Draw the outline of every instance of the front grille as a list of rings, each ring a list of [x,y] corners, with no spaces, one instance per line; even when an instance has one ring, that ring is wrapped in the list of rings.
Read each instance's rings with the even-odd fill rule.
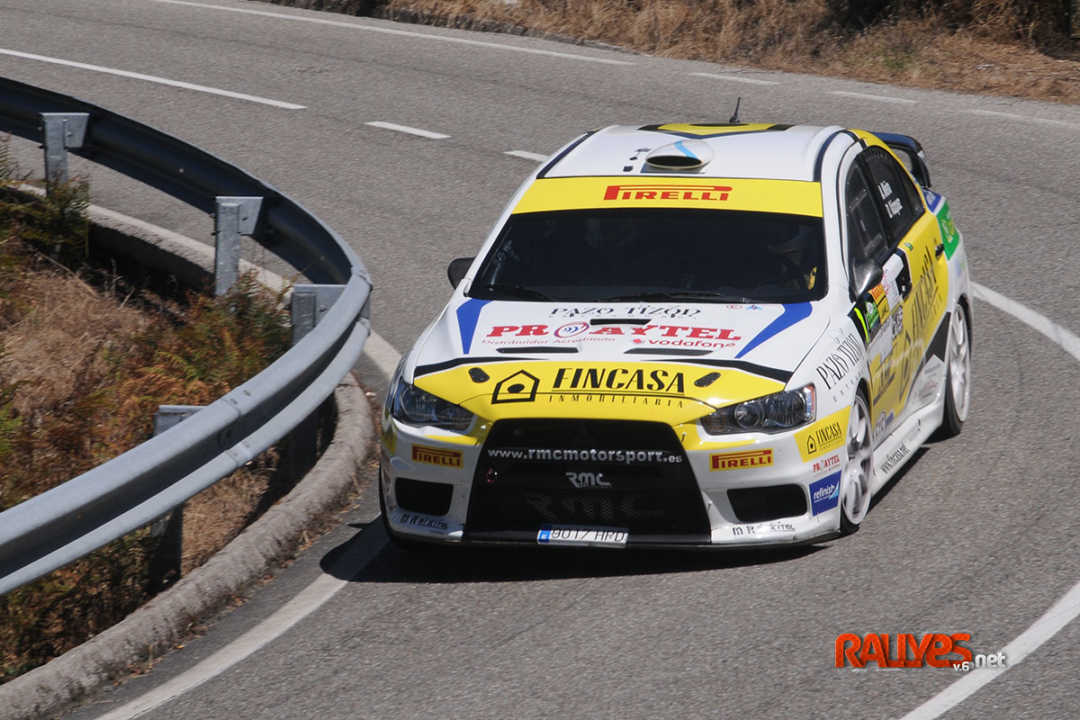
[[[564,525],[629,529],[629,543],[708,543],[711,531],[700,491],[685,455],[671,427],[662,423],[607,420],[526,419],[497,421],[493,426],[475,471],[465,537],[472,539],[536,542],[537,531],[543,526]]]
[[[736,516],[740,522],[760,522],[800,516],[806,513],[807,509],[805,492],[799,485],[784,485],[734,489],[728,490],[728,497]]]
[[[451,503],[453,486],[449,484],[424,481],[406,478],[397,478],[395,485],[395,495],[398,505],[405,510],[433,515],[444,515],[448,512]]]

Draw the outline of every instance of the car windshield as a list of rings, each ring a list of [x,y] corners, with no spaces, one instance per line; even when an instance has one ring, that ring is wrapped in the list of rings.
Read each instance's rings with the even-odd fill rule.
[[[826,289],[823,219],[789,214],[708,210],[662,209],[577,210],[513,215],[491,248],[469,290],[469,296],[481,299],[600,302],[604,301],[795,302],[822,299]]]

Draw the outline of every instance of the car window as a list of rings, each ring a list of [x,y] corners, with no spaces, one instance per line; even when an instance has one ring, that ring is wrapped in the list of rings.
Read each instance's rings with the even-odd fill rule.
[[[884,221],[890,240],[890,246],[895,247],[922,213],[924,209],[918,198],[917,191],[908,176],[893,157],[881,147],[870,147],[860,157],[864,162],[884,213]]]
[[[868,180],[859,164],[855,163],[850,168],[845,187],[845,198],[848,230],[849,262],[853,271],[881,261],[887,246],[886,236],[884,226]],[[857,277],[859,273],[853,272],[853,277]]]
[[[683,300],[706,302],[796,302],[823,298],[826,290],[824,233],[822,218],[775,213],[670,209],[594,209],[517,214],[510,217],[482,264],[468,292],[471,297],[494,299],[604,301]]]

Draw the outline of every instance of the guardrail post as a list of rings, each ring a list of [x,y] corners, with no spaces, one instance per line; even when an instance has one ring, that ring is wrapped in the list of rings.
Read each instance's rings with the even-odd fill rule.
[[[239,274],[240,244],[240,235],[250,235],[254,233],[258,219],[262,201],[262,197],[244,197],[218,196],[216,200],[215,219],[215,270],[214,274],[215,296],[224,295],[235,283]]]
[[[45,174],[47,193],[54,185],[68,182],[68,172],[67,149],[81,148],[84,140],[89,116],[89,113],[41,113],[44,130]]]
[[[314,329],[343,291],[345,286],[341,285],[298,284],[293,286],[290,309],[292,320],[292,345],[296,345],[307,333]]]
[[[151,536],[161,538],[149,562],[149,592],[155,594],[166,588],[180,578],[181,572],[183,521],[183,505],[180,505],[153,523],[150,527]],[[202,409],[201,406],[179,405],[161,405],[154,417],[154,437],[161,434]]]
[[[298,424],[288,436],[284,444],[282,461],[291,477],[299,477],[314,465],[328,435],[332,433],[332,422],[327,428],[329,400]],[[290,309],[292,320],[292,345],[299,343],[303,337],[314,329],[344,290],[344,285],[308,284],[298,284],[293,286]]]

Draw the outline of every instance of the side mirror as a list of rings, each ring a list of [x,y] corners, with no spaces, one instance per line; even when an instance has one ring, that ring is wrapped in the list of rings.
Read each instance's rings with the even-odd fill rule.
[[[465,258],[457,258],[452,260],[449,264],[447,270],[447,275],[452,287],[456,288],[464,277],[475,258],[469,257]]]
[[[884,275],[882,266],[875,262],[871,262],[856,268],[853,274],[851,291],[853,300],[857,300],[860,298],[872,288],[881,283]]]

